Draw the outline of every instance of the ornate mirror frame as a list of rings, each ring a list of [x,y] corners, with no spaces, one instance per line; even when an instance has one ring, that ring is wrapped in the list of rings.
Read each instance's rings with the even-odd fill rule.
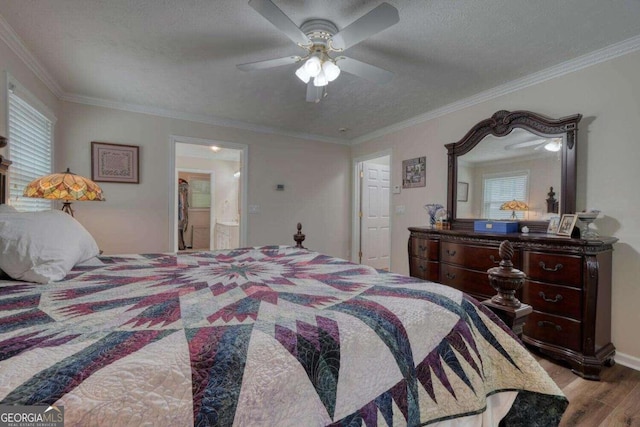
[[[499,137],[506,136],[516,128],[521,128],[540,136],[547,137],[556,137],[563,136],[566,143],[562,144],[561,175],[561,197],[558,215],[574,213],[576,206],[576,165],[577,125],[583,115],[578,114],[558,119],[552,119],[539,114],[528,111],[510,111],[500,110],[487,119],[477,123],[460,141],[444,145],[448,152],[448,180],[447,209],[451,216],[452,229],[467,230],[473,230],[474,219],[458,219],[456,214],[457,204],[457,158],[471,151],[481,140],[488,135]],[[546,232],[548,221],[519,221],[520,226],[527,226],[533,232]]]

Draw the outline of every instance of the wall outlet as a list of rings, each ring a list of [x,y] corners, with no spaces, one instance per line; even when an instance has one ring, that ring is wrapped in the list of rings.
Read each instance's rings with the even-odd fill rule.
[[[401,215],[405,213],[406,209],[405,205],[396,205],[395,208],[395,213],[399,215]]]
[[[251,214],[257,214],[260,212],[260,208],[259,205],[248,205],[248,213]]]

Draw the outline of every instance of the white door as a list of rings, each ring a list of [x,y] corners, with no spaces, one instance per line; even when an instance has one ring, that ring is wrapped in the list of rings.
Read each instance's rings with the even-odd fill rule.
[[[360,263],[379,269],[390,270],[390,231],[389,227],[390,221],[389,213],[390,171],[389,165],[378,164],[370,162],[363,162],[362,200],[361,243],[362,258]]]

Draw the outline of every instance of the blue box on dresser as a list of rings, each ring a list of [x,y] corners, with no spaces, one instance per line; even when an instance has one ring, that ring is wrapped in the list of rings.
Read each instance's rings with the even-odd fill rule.
[[[502,234],[518,232],[518,221],[503,221],[495,220],[497,221],[483,220],[475,220],[474,223],[474,231],[479,232],[498,233]]]

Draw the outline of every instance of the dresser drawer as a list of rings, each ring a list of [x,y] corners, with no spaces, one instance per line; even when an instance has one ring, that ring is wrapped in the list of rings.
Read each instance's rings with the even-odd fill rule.
[[[439,263],[416,257],[410,257],[410,275],[421,279],[435,282],[439,282]]]
[[[501,259],[498,254],[498,247],[471,246],[467,244],[463,244],[447,242],[441,242],[440,247],[441,251],[440,256],[442,262],[463,266],[470,269],[486,272],[490,268],[498,266]],[[515,266],[518,266],[520,261],[519,255],[519,251],[515,251],[512,261]]]
[[[490,297],[496,294],[492,287],[490,286],[488,276],[485,272],[480,272],[462,268],[452,265],[444,263],[440,265],[440,283],[453,287],[482,300]]]
[[[523,270],[529,279],[558,284],[564,284],[580,288],[582,288],[582,258],[577,256],[562,255],[534,252],[524,252]]]
[[[580,352],[582,339],[581,322],[575,320],[543,313],[534,310],[529,316],[524,326],[523,334],[529,337],[547,343],[570,349]]]
[[[439,241],[421,238],[411,237],[411,255],[433,261],[438,261],[439,249]]]
[[[537,310],[542,312],[569,317],[578,320],[582,319],[582,291],[578,289],[555,285],[533,282],[526,279],[523,289],[523,302],[532,306]]]

